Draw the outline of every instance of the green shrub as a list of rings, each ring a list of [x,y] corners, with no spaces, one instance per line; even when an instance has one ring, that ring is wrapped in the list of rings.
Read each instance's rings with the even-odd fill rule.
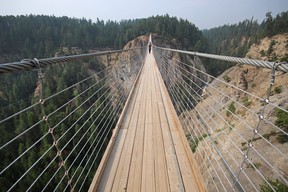
[[[269,184],[274,188],[272,190],[271,188],[268,184],[268,183],[265,182],[264,184],[260,185],[260,191],[263,192],[274,192],[272,191],[281,192],[287,192],[288,190],[288,186],[284,184],[277,179],[275,180],[277,181],[273,181],[269,179],[268,180]]]
[[[229,117],[231,113],[235,113],[236,109],[234,105],[234,101],[230,103],[228,107],[228,110],[226,111],[226,115]]]
[[[210,136],[210,133],[206,134],[205,132],[203,135],[198,137],[197,139],[197,137],[193,137],[190,135],[186,135],[187,140],[188,139],[190,147],[193,153],[195,153],[197,146],[198,148],[198,143],[204,139],[208,136]]]
[[[279,126],[284,132],[288,133],[288,113],[282,110],[277,108],[275,111],[276,111],[276,116],[277,118],[275,122],[275,125]],[[286,134],[282,133],[280,133],[277,138],[278,142],[282,144],[288,142],[288,136]],[[285,109],[288,110],[288,108]]]
[[[195,153],[196,149],[198,145],[199,141],[196,137],[194,141],[190,141],[190,147],[193,153]]]
[[[260,52],[261,57],[264,57],[266,54],[264,50],[262,49]]]
[[[287,142],[288,142],[288,136],[284,134],[280,134],[279,136],[278,134],[277,141],[282,144],[283,144]]]
[[[276,111],[276,116],[277,118],[275,122],[275,126],[276,125],[280,127],[284,127],[282,128],[288,129],[288,113],[282,110],[277,108]],[[285,109],[288,110],[288,108]]]
[[[274,88],[274,92],[277,94],[280,94],[282,91],[282,86],[278,86]]]
[[[255,170],[255,169],[259,169],[260,167],[261,165],[262,167],[261,163],[256,162],[255,164],[254,162],[252,166],[252,164],[248,164],[247,167],[247,168],[251,168]]]
[[[247,96],[245,96],[241,101],[244,106],[247,107],[251,105],[252,101],[251,102]]]
[[[285,56],[280,59],[280,62],[288,62],[288,54],[286,52]],[[287,45],[287,49],[288,48],[287,44],[288,45],[287,43],[286,47]]]
[[[229,83],[231,80],[231,78],[229,76],[225,75],[224,74],[223,78],[225,82]]]

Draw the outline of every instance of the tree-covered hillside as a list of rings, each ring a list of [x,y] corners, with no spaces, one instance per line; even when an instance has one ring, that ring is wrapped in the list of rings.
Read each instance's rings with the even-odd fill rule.
[[[271,12],[268,12],[264,21],[259,24],[257,20],[253,20],[253,18],[250,20],[247,19],[236,24],[229,24],[203,31],[203,34],[208,41],[208,47],[207,52],[216,54],[229,55],[244,57],[251,44],[260,42],[259,41],[266,36],[271,37],[277,34],[284,33],[288,32],[288,12],[284,12],[278,15],[274,18],[272,17]]]
[[[22,58],[26,58],[35,57],[40,58],[53,56],[60,47],[78,47],[84,50],[107,47],[117,49],[121,49],[129,41],[143,34],[156,33],[164,37],[172,38],[176,38],[183,43],[184,48],[201,48],[203,38],[201,33],[196,26],[186,20],[176,18],[168,15],[151,17],[144,19],[128,20],[124,20],[120,22],[110,21],[105,22],[99,19],[95,23],[90,20],[64,17],[30,15],[28,16],[0,16],[0,26],[1,30],[0,37],[0,56],[9,57],[4,61],[16,59],[15,54]]]
[[[260,23],[252,18],[242,21],[237,24],[229,24],[203,31],[203,35],[207,40],[208,44],[206,52],[214,54],[227,55],[231,56],[244,57],[248,51],[251,45],[255,43],[258,44],[262,38],[267,37],[271,37],[277,34],[284,33],[288,33],[288,12],[284,12],[278,15],[274,18],[272,17],[271,12],[267,12],[265,20]],[[226,68],[232,67],[230,63],[223,63],[222,61],[218,61],[214,60],[207,63],[208,64],[207,69],[210,73],[216,76],[221,74]]]
[[[105,22],[98,20],[95,24],[91,20],[62,17],[28,15],[30,16],[0,16],[0,63],[19,61],[25,58],[38,58],[53,57],[57,51],[61,54],[73,54],[73,47],[78,47],[81,52],[87,52],[91,49],[100,48],[122,49],[127,42],[143,34],[155,33],[164,38],[175,38],[183,44],[183,48],[192,49],[201,48],[203,37],[201,32],[192,24],[186,20],[180,19],[166,15],[134,20],[126,20],[119,22],[109,21]],[[0,121],[38,102],[41,92],[45,98],[60,92],[64,89],[102,70],[106,67],[96,59],[95,60],[57,65],[52,65],[44,69],[43,89],[39,85],[39,80],[36,71],[22,72],[0,75]],[[21,133],[27,132],[0,151],[0,172],[21,155],[21,158],[0,175],[0,182],[1,190],[8,190],[35,162],[40,157],[51,147],[52,139],[48,133],[49,127],[44,123],[37,123],[43,120],[43,110],[38,107],[34,107],[20,114],[0,123],[0,146],[4,145]],[[62,145],[69,143],[68,147],[63,152],[63,156],[67,156],[70,151],[76,147],[78,136],[71,141],[71,136],[78,132],[84,123],[91,123],[92,128],[101,130],[107,117],[101,111],[104,106],[100,106],[107,98],[101,97],[99,93],[91,98],[97,100],[98,111],[93,117],[101,116],[96,122],[92,120],[86,121],[90,111],[82,118],[83,112],[94,104],[90,100],[82,105],[83,101],[98,90],[97,86],[83,94],[74,101],[68,101],[77,96],[90,86],[84,83],[60,94],[57,98],[43,104],[45,113],[52,114],[48,120],[51,127],[67,117],[73,110],[73,114],[59,125],[53,134],[59,139],[65,131],[70,130],[61,140]],[[48,166],[49,162],[53,162],[51,170],[56,170],[61,162],[57,160],[53,161],[58,151],[53,148],[41,160],[41,165],[30,170],[25,177],[13,190],[18,191],[25,191],[30,184],[37,178],[43,168]],[[52,177],[54,171],[47,171],[34,186],[32,191],[40,191],[48,180]],[[64,170],[60,170],[59,176],[55,176],[46,190],[51,192],[61,179]],[[66,166],[74,163],[73,158],[79,154],[79,158],[85,160],[84,154],[79,152],[77,148],[66,161]],[[100,155],[106,148],[102,148],[93,168],[94,172],[100,160]],[[87,171],[78,158],[76,163],[80,170]],[[88,190],[93,174],[84,185],[84,190]],[[111,91],[105,81],[101,85],[104,90]],[[114,127],[116,115],[112,119],[111,127]],[[26,152],[34,143],[38,144],[33,149]],[[104,147],[110,138],[103,138]],[[38,139],[43,135],[47,136],[37,143]],[[73,167],[68,174],[76,173]],[[69,51],[63,51],[63,47],[67,47]],[[60,111],[52,112],[61,107]],[[28,131],[32,126],[34,131]],[[66,186],[59,186],[61,190]],[[88,135],[84,141],[88,140]],[[88,142],[88,146],[93,145]]]
[[[25,58],[39,58],[52,57],[64,47],[68,47],[68,51],[62,54],[70,54],[71,47],[78,47],[83,53],[91,49],[100,48],[122,49],[127,42],[141,35],[152,33],[157,33],[159,37],[181,43],[180,48],[186,50],[244,57],[251,44],[259,42],[261,38],[279,33],[288,32],[288,12],[277,15],[274,19],[269,12],[266,19],[260,24],[252,19],[243,21],[233,25],[226,25],[201,32],[195,25],[186,20],[168,16],[155,16],[143,19],[125,20],[119,22],[98,20],[94,22],[86,19],[37,15],[21,16],[0,16],[0,63],[19,61]],[[30,71],[0,75],[0,120],[25,108],[38,101],[37,89],[39,85],[37,71]],[[62,65],[55,65],[44,69],[45,74],[43,94],[47,96],[57,93],[90,75],[101,71],[105,66],[100,64],[99,60],[90,60],[83,63],[74,63]],[[27,114],[12,118],[4,124],[0,124],[0,144],[8,142],[12,137],[42,119],[40,108],[32,108]],[[37,125],[37,131],[19,139],[0,153],[1,160],[0,165],[0,171],[10,162],[17,158],[26,149],[42,134],[48,130],[46,125]],[[3,190],[12,185],[33,162],[36,155],[41,155],[48,145],[51,138],[36,146],[37,150],[31,152],[28,159],[23,158],[8,172],[0,176],[0,188]],[[231,65],[203,59],[207,72],[213,75],[218,75]],[[46,108],[53,110],[61,105],[61,100],[66,100],[75,96],[86,85],[72,90],[55,102],[45,103]],[[22,185],[17,186],[18,191],[26,190],[27,183],[31,183],[38,174],[37,170],[30,172]],[[67,113],[78,106],[78,100],[63,108],[63,112],[56,118],[61,119],[65,117]],[[90,102],[68,119],[73,123],[91,103]],[[55,152],[45,160],[41,166],[45,167]],[[53,173],[49,173],[42,179],[43,183],[49,179]],[[67,129],[67,125],[63,124],[58,132],[63,132]],[[81,124],[81,122],[72,130],[76,132]],[[57,122],[52,118],[48,118],[51,124]],[[41,187],[36,186],[35,192]],[[51,185],[56,185],[52,181]]]

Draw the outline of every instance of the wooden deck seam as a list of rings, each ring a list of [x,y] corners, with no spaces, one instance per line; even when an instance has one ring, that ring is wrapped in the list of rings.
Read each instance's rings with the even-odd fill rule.
[[[169,137],[172,143],[172,146],[173,152],[175,155],[173,155],[174,159],[174,162],[178,165],[176,169],[177,173],[178,183],[179,181],[178,189],[180,191],[184,191],[183,188],[184,190],[184,185],[181,173],[180,172],[179,162],[176,155],[176,151],[174,144],[173,138],[171,134],[171,129],[167,114],[166,107],[163,105],[165,112],[165,116],[168,121],[168,126],[170,131],[168,133],[170,137]],[[165,101],[164,103],[164,97],[163,93],[164,95],[163,88],[163,83],[159,83],[161,82],[160,76],[160,72],[158,70],[157,72],[158,84],[159,90],[163,90],[161,91],[160,91],[162,102],[163,104],[166,103]],[[181,179],[179,180],[179,175]]]

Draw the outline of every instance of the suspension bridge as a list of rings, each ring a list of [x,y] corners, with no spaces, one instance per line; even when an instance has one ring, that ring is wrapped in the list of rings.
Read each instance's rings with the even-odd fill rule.
[[[280,124],[275,123],[275,117],[271,117],[272,113],[288,114],[288,95],[275,89],[276,80],[287,81],[288,63],[277,63],[241,58],[185,51],[153,46],[151,54],[146,46],[130,49],[41,59],[25,60],[0,65],[0,72],[2,76],[15,72],[28,73],[33,80],[33,74],[38,74],[35,79],[36,89],[32,98],[26,98],[21,104],[16,101],[0,109],[8,112],[0,117],[1,134],[6,137],[0,143],[1,162],[0,167],[0,191],[148,191],[258,191],[264,188],[277,192],[279,185],[288,186],[288,150],[286,142],[278,142],[277,138],[288,138],[287,129]],[[258,94],[237,86],[233,80],[222,77],[213,77],[194,64],[200,58],[216,59],[250,66],[249,70],[261,70],[267,81],[264,94]],[[88,60],[93,64],[100,60],[107,64],[99,69],[91,70],[85,77],[80,76],[78,81],[71,80],[65,87],[51,89],[55,71],[53,67],[63,65],[63,71],[68,63],[77,68]],[[183,63],[176,54],[195,59]],[[253,110],[252,104],[261,106],[259,110]],[[17,110],[9,111],[12,105]],[[244,114],[248,114],[249,118],[244,118]],[[282,82],[281,86],[288,86]]]

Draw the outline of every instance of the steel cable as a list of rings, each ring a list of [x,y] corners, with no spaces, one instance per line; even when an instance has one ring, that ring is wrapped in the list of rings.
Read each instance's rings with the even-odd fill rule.
[[[229,156],[233,159],[236,164],[238,165],[237,162],[231,153],[228,151]],[[225,163],[227,167],[229,167],[230,171],[230,172],[234,177],[235,179],[236,177],[235,175],[228,165],[229,164]],[[242,152],[234,142],[229,138],[236,147],[240,152],[241,154]],[[206,133],[204,134],[208,135],[211,134],[209,133],[204,129],[203,129]],[[200,113],[201,118],[204,119],[201,115],[201,113],[200,112],[196,110],[199,115]],[[188,113],[191,118],[191,120],[195,123],[193,124],[197,124],[193,121],[193,119],[190,115],[190,113]],[[182,103],[183,109],[185,109],[185,105],[183,104]],[[187,99],[190,99],[185,95],[187,94],[183,92]],[[186,89],[182,84],[183,87],[184,88],[179,90],[183,91],[181,90]],[[191,89],[197,94],[198,94],[195,90]],[[251,182],[251,180],[249,178],[247,179]],[[254,189],[255,187],[253,183],[250,183],[254,186]],[[203,111],[207,113],[207,111],[203,110]],[[212,120],[214,119],[210,117]],[[214,123],[217,125],[215,121]],[[219,154],[219,150],[217,150],[218,152]],[[224,162],[226,162],[225,160],[224,158]],[[183,102],[181,101],[180,101],[181,103],[180,104]],[[187,91],[188,93],[190,92],[188,91]],[[211,128],[210,125],[209,128]],[[213,142],[213,140],[210,141]],[[227,137],[226,133],[225,134]],[[219,143],[221,143],[220,141]],[[192,104],[193,106],[193,103]],[[202,123],[201,124],[202,126]],[[189,129],[188,130],[189,132]],[[198,139],[199,141],[199,138]],[[244,156],[244,153],[243,154]]]
[[[210,154],[212,154],[214,159],[218,165],[224,176],[227,180],[231,187],[232,187],[232,184],[227,177],[224,170],[223,169],[214,156],[212,151],[210,151]],[[198,136],[197,139],[200,141],[201,140],[205,141],[206,146],[210,149],[203,135],[201,134],[200,133],[201,137],[200,140]],[[227,191],[225,187],[224,186],[224,185],[221,180],[219,180],[223,187],[225,191]],[[175,94],[177,94],[173,88],[174,92],[173,90],[174,94],[172,95],[173,98],[175,98],[174,93]],[[209,138],[209,133],[204,129],[206,128],[202,129],[205,131]],[[171,80],[174,77],[169,76],[171,77],[167,79]],[[215,146],[214,147],[218,153],[219,155],[219,150],[216,149]],[[220,156],[223,160],[224,161],[226,160],[220,155]],[[170,72],[169,70],[167,74],[169,75],[169,71]],[[212,162],[211,163],[210,161],[211,165],[213,165]],[[218,174],[217,172],[218,177],[220,178]]]
[[[202,162],[204,163],[204,167],[205,166],[207,171],[210,176],[210,177],[214,184],[217,190],[217,191],[221,191],[218,189],[218,187],[215,182],[213,177],[210,172],[206,163],[206,161],[204,161],[204,156],[203,158],[202,153],[198,153],[201,158],[203,161]],[[212,168],[215,173],[216,175],[217,173],[215,170],[214,166],[213,165]],[[193,138],[192,141],[196,146],[197,144]],[[205,150],[204,152],[207,157],[209,155],[206,155]],[[190,134],[191,136],[191,133],[189,129]],[[198,150],[199,150],[199,148],[195,149]],[[191,119],[192,121],[194,120],[192,119]],[[158,86],[159,88],[159,85]]]
[[[36,182],[44,173],[47,169],[52,163],[52,161],[54,161],[56,159],[57,155],[55,157],[45,168],[38,176],[30,186],[27,190],[31,189]],[[69,144],[72,139],[71,138],[61,150],[60,152],[62,152],[65,147]],[[77,133],[82,129],[80,127],[79,130],[74,134],[72,138],[74,138]],[[96,112],[97,112],[97,111],[100,106],[104,101],[98,106],[98,107],[93,114]],[[77,145],[71,150],[70,155],[74,150],[76,146],[77,148]],[[99,98],[94,102],[95,103],[90,106],[96,105],[94,104],[101,98]],[[88,109],[86,110],[90,110],[91,107]],[[56,140],[59,142],[60,139]],[[82,126],[82,128],[84,124],[86,124],[85,122]],[[50,147],[47,151],[47,153],[49,149],[50,151]],[[105,100],[107,99],[109,95],[108,95],[106,99]],[[91,118],[91,117],[92,116],[88,117]],[[86,123],[88,121],[87,119]],[[69,156],[65,157],[68,158],[68,157]]]
[[[80,187],[79,186],[79,191],[81,191],[82,186],[83,188],[84,183],[88,176],[88,172],[89,174],[101,150],[104,145],[104,142],[102,142],[101,145],[98,150],[92,163],[90,163],[90,167],[87,172],[86,176],[84,178]],[[110,118],[107,118],[106,117],[106,122],[103,124],[105,125],[108,119],[109,119],[109,122],[108,122],[106,127],[113,125],[113,123],[115,123],[116,118],[111,118],[112,117],[117,114],[120,110],[120,105],[117,105],[117,107],[114,111],[111,116],[109,115]],[[92,155],[96,149],[98,145],[101,142],[98,142],[95,147],[90,156],[88,160],[87,160],[83,170],[82,169],[80,176],[79,174],[78,178],[75,183],[74,187],[76,186],[84,171],[89,162],[92,157]],[[99,140],[101,140],[104,135],[103,141],[104,140],[106,140],[108,136],[109,132],[110,132],[112,127],[110,127],[110,129],[105,128],[106,132],[106,133],[104,136],[105,131],[103,131],[103,133]],[[124,100],[124,97],[123,98]]]
[[[89,59],[100,56],[105,55],[111,54],[124,52],[127,51],[137,50],[142,48],[143,47],[139,47],[137,48],[122,50],[111,51],[98,53],[94,53],[75,55],[67,56],[50,58],[40,59],[25,59],[19,62],[0,64],[0,74],[3,73],[11,73],[9,72],[28,70],[43,68],[47,67],[48,65],[65,63],[70,62],[83,61],[81,60]]]
[[[259,154],[259,156],[261,156],[266,163],[274,170],[278,173],[279,176],[283,179],[283,178],[280,173],[276,170],[275,169],[269,162],[267,162],[265,158]],[[183,92],[182,95],[183,93],[186,94],[183,91],[182,89],[183,89],[184,88],[185,90],[185,86],[183,86],[183,88],[181,89],[181,92]],[[200,96],[194,89],[193,91],[199,96]],[[268,184],[269,185],[268,181],[264,178],[263,178]],[[159,56],[160,54],[156,52],[156,55],[157,53],[159,58],[161,56]],[[174,78],[172,77],[166,79],[171,80],[171,78]],[[179,65],[182,69],[182,70],[185,69],[180,66],[182,65]],[[166,72],[167,70],[169,74],[168,68],[166,68]],[[174,73],[177,74],[178,74],[178,79],[179,77],[179,73]],[[187,88],[188,87],[191,85],[187,84]],[[165,59],[163,58],[164,63],[165,63]],[[181,100],[181,99],[178,98],[178,100],[182,101]],[[254,188],[255,190],[255,186],[252,184]],[[179,63],[183,63],[182,62],[179,61]],[[187,72],[191,73],[192,72],[186,71]],[[186,66],[187,64],[184,63]],[[202,71],[199,72],[203,73]],[[199,79],[199,77],[196,77],[197,78]],[[203,83],[207,84],[206,82]],[[201,87],[197,87],[200,88],[201,90]],[[245,176],[247,177],[246,173]],[[168,57],[167,54],[166,57]],[[184,83],[186,83],[185,80]],[[217,115],[219,115],[218,112]],[[259,174],[261,174],[260,171]],[[165,79],[164,76],[163,78]],[[254,147],[253,149],[255,150]],[[166,64],[168,64],[167,62]],[[190,65],[189,67],[191,67]],[[161,68],[160,66],[159,68]],[[193,76],[195,77],[195,75]],[[268,140],[267,142],[269,142]],[[189,91],[188,92],[189,94]],[[205,103],[205,100],[204,101]],[[200,124],[201,126],[201,123]],[[239,148],[238,149],[239,151]],[[257,152],[258,154],[258,151]],[[253,167],[253,164],[252,165]],[[284,180],[285,182],[285,179]],[[251,183],[251,180],[250,181]]]
[[[212,89],[218,92],[228,98],[255,115],[256,118],[259,118],[259,115],[255,112],[251,110],[244,105],[240,103],[236,100],[224,93],[219,91],[218,89],[210,85],[209,87],[214,88]],[[260,134],[258,132],[258,135],[270,145],[283,156],[287,159],[288,159],[288,156],[286,155],[281,151],[277,148],[270,142],[264,137]],[[246,127],[253,131],[254,131],[254,128],[252,127],[231,111],[223,105],[225,109],[226,109],[231,112],[231,114],[246,125]],[[281,129],[274,124],[273,124],[266,119],[264,117],[263,121],[264,121],[270,125],[275,128],[279,131],[286,135],[288,135],[285,131]],[[188,71],[185,72],[187,72],[191,74],[191,75],[207,85],[207,82],[204,81],[200,78]],[[221,105],[221,103],[217,100],[212,97],[214,96],[208,93],[211,97],[213,100]],[[200,89],[201,89],[201,87],[192,81],[192,83]],[[282,108],[278,106],[276,106],[277,108],[282,110],[285,111],[287,111]],[[230,86],[233,87],[234,85],[229,84],[225,82],[225,84]],[[222,82],[223,81],[219,79],[214,77],[214,79],[218,80]],[[258,97],[250,93],[250,95],[256,97],[256,98]],[[245,140],[248,145],[250,143],[246,140]],[[176,60],[182,64],[183,64],[183,62]],[[246,92],[244,90],[240,89],[242,92]],[[200,72],[200,70],[193,68],[194,69]],[[260,100],[266,100],[261,98],[260,98]],[[207,74],[207,75],[209,74],[205,73],[203,74]],[[201,73],[203,73],[202,70]],[[183,75],[185,76],[184,73]],[[198,93],[197,94],[200,96]],[[269,103],[271,104],[270,101]],[[187,65],[186,63],[185,65]],[[180,67],[181,69],[181,66]]]
[[[219,177],[218,173],[215,169],[215,168],[210,160],[211,159],[208,159],[210,163],[211,164],[214,171],[217,176]],[[224,190],[226,190],[224,185],[220,179],[220,182]],[[175,96],[174,94],[171,95],[173,99]],[[197,137],[197,134],[195,134],[198,140],[202,140]],[[209,156],[204,152],[206,151],[203,151],[207,157]],[[168,80],[173,78],[171,77],[166,79],[168,79]],[[192,141],[196,144],[195,140]],[[202,138],[203,140],[203,135]],[[169,91],[169,88],[168,89]]]
[[[104,128],[104,125],[106,130],[107,125],[106,127],[105,125],[108,119],[110,120],[114,118],[107,118],[106,119],[101,128],[98,132],[93,142],[87,151],[85,155],[82,159],[75,171],[73,175],[72,174],[71,179],[72,181],[77,172],[80,166],[85,159],[88,154],[88,152],[93,148],[91,147],[95,144],[93,143],[98,140],[99,142],[97,142],[95,147],[94,148],[92,154],[91,152],[91,156],[96,149],[100,141],[102,140],[102,136],[99,138],[98,139],[99,133],[101,133]],[[106,112],[104,116],[105,117],[107,114],[109,110],[109,109],[113,107],[111,104],[109,108]],[[118,103],[119,103],[126,97],[124,95],[120,97],[123,98],[119,100]],[[97,129],[95,129],[91,135],[90,137],[91,139],[91,137]],[[98,123],[101,124],[104,118],[102,118],[100,122]],[[77,182],[76,181],[73,187],[74,188],[76,186]],[[114,113],[110,113],[108,117],[109,117]],[[118,105],[116,105],[119,109],[120,105],[119,104]],[[83,171],[86,169],[84,168],[81,170]],[[77,180],[78,182],[78,180],[80,176],[79,176]],[[104,134],[104,132],[103,131],[102,135]],[[72,167],[72,163],[71,166],[69,167]],[[68,186],[67,184],[66,189]],[[114,110],[113,110],[114,112],[116,111]],[[87,164],[88,160],[86,163]],[[110,130],[109,128],[108,130]]]
[[[270,68],[270,70],[273,66],[274,62],[270,62],[266,61],[249,59],[245,58],[241,58],[229,56],[216,55],[212,54],[202,53],[186,51],[173,49],[168,48],[164,48],[155,46],[152,46],[156,49],[164,50],[169,51],[187,54],[190,55],[208,58],[226,61],[230,62],[234,62],[244,64],[252,65],[258,67]],[[284,62],[280,63],[279,64],[278,69],[285,72],[288,72],[288,63]]]

